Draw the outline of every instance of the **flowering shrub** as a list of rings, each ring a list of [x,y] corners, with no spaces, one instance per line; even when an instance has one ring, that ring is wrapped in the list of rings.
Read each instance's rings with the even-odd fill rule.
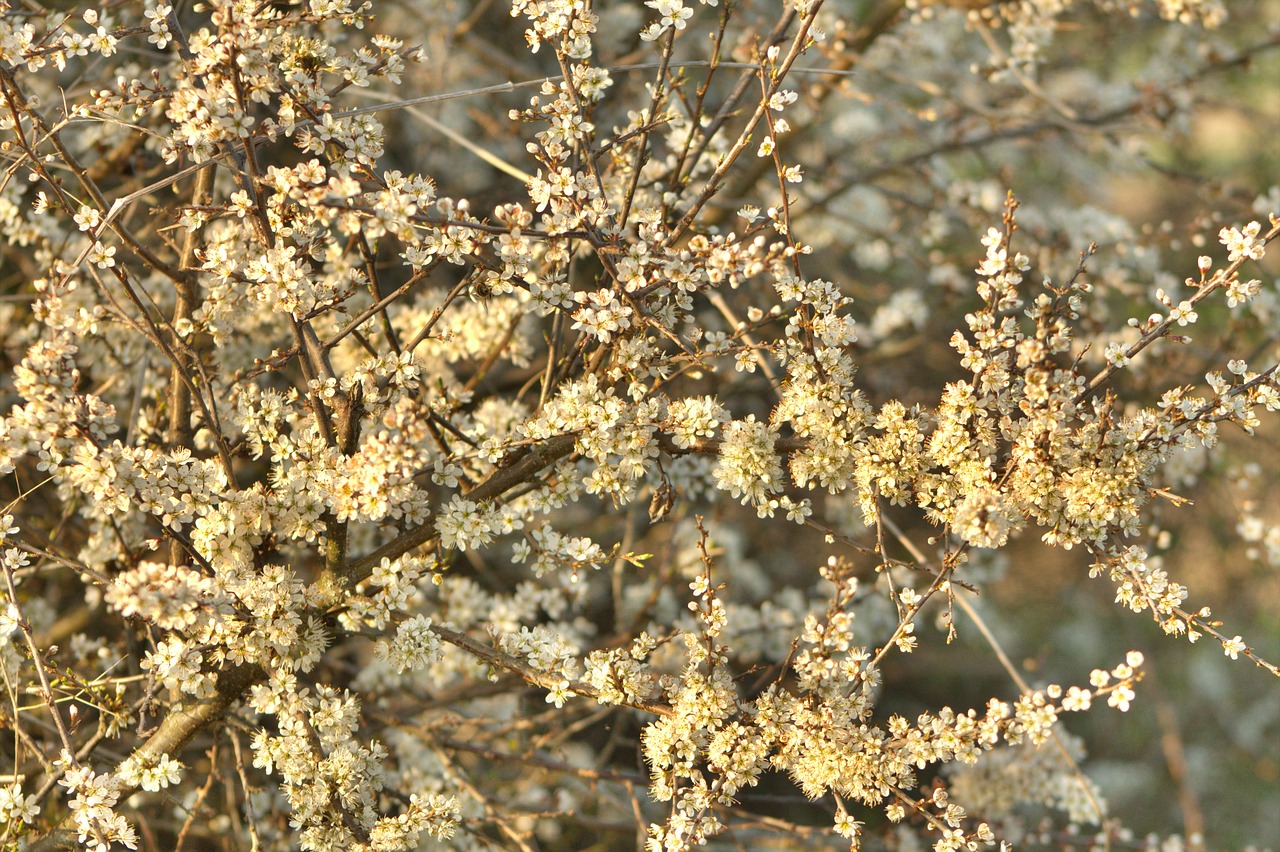
[[[1228,510],[1184,505],[1213,482],[1235,489],[1240,558],[1280,566],[1280,527],[1266,498],[1277,468],[1238,437],[1275,427],[1279,296],[1263,252],[1280,231],[1280,188],[1252,185],[1248,162],[1164,164],[1180,203],[1160,206],[1167,182],[1115,199],[1161,161],[1190,150],[1209,106],[1248,117],[1251,78],[1232,69],[1269,61],[1280,34],[1254,24],[1267,5],[1209,0],[751,2],[514,0],[507,19],[485,4],[122,0],[95,12],[0,0],[0,216],[4,264],[0,279],[0,678],[4,682],[0,840],[7,848],[364,850],[627,847],[674,851],[709,844],[975,849],[1021,841],[1107,845],[1133,839],[1123,814],[1110,811],[1073,720],[1126,711],[1143,698],[1149,624],[1280,674],[1258,641],[1216,617],[1174,569],[1175,541]],[[1060,636],[1004,610],[1009,553],[1072,587],[1104,586],[1135,632],[1048,679],[1013,662],[1004,647]],[[927,707],[913,682],[952,683],[952,697]]]

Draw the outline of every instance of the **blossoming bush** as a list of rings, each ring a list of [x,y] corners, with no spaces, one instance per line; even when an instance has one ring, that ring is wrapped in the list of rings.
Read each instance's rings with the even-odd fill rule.
[[[973,849],[1010,843],[1123,844],[1134,835],[1094,781],[1076,719],[1110,718],[1144,699],[1145,623],[1277,673],[1259,636],[1218,619],[1174,569],[1183,537],[1223,525],[1239,532],[1239,559],[1280,565],[1273,461],[1239,437],[1275,427],[1279,297],[1263,251],[1280,230],[1280,190],[1253,181],[1271,162],[1248,158],[1253,62],[1266,69],[1280,32],[1256,25],[1268,4],[1212,0],[741,2],[534,0],[475,4],[122,0],[97,10],[0,0],[0,362],[0,725],[0,841],[7,848],[281,849],[831,847]],[[1135,627],[1046,673],[1013,661],[1007,648],[1091,633],[1083,618],[1048,625],[1018,618],[1014,557],[1071,589],[1100,587]],[[1211,162],[1196,141],[1235,133],[1247,154]],[[1185,506],[1219,481],[1237,501]],[[1206,830],[1187,804],[1169,836]]]

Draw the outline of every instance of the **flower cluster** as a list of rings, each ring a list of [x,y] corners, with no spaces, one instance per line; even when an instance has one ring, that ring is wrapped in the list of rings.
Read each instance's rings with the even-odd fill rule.
[[[1100,176],[1149,177],[1149,147],[1212,135],[1202,107],[1235,97],[1220,71],[1246,68],[1275,42],[1217,0],[967,3],[753,4],[512,0],[517,30],[446,4],[298,3],[125,1],[74,12],[0,0],[0,673],[13,754],[0,781],[0,847],[29,848],[237,845],[265,849],[412,850],[429,836],[449,848],[620,845],[642,833],[653,852],[688,850],[730,830],[745,846],[830,837],[969,851],[1019,836],[1023,805],[1048,808],[1062,831],[1121,836],[1072,715],[1138,709],[1145,648],[1076,684],[1054,655],[1104,654],[1097,622],[1067,612],[1051,632],[1004,602],[1098,578],[1117,615],[1154,621],[1143,643],[1178,634],[1280,674],[1247,619],[1273,602],[1209,600],[1196,581],[1197,528],[1238,533],[1218,583],[1251,582],[1241,565],[1280,562],[1280,527],[1268,498],[1276,462],[1242,443],[1274,428],[1280,390],[1274,347],[1279,189],[1240,190],[1253,175],[1203,176],[1202,211],[1178,202],[1138,223],[1102,209],[1116,193]],[[772,773],[825,813],[820,826],[761,815],[748,791]],[[1037,681],[1013,663],[1017,646],[1046,649]],[[1103,39],[1102,58],[1077,56],[1077,27]],[[531,57],[499,42],[522,28]]]

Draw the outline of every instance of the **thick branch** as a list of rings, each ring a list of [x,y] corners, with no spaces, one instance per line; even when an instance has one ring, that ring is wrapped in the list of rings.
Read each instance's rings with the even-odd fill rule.
[[[157,760],[161,754],[176,755],[200,732],[223,718],[229,707],[243,696],[252,685],[265,677],[264,670],[256,666],[239,666],[220,673],[214,695],[198,701],[182,710],[170,713],[160,724],[158,730],[134,753],[144,759]],[[47,852],[80,848],[76,831],[71,827],[72,821],[68,817],[55,829],[29,846],[29,852]],[[126,795],[132,788],[123,784],[122,794]]]

